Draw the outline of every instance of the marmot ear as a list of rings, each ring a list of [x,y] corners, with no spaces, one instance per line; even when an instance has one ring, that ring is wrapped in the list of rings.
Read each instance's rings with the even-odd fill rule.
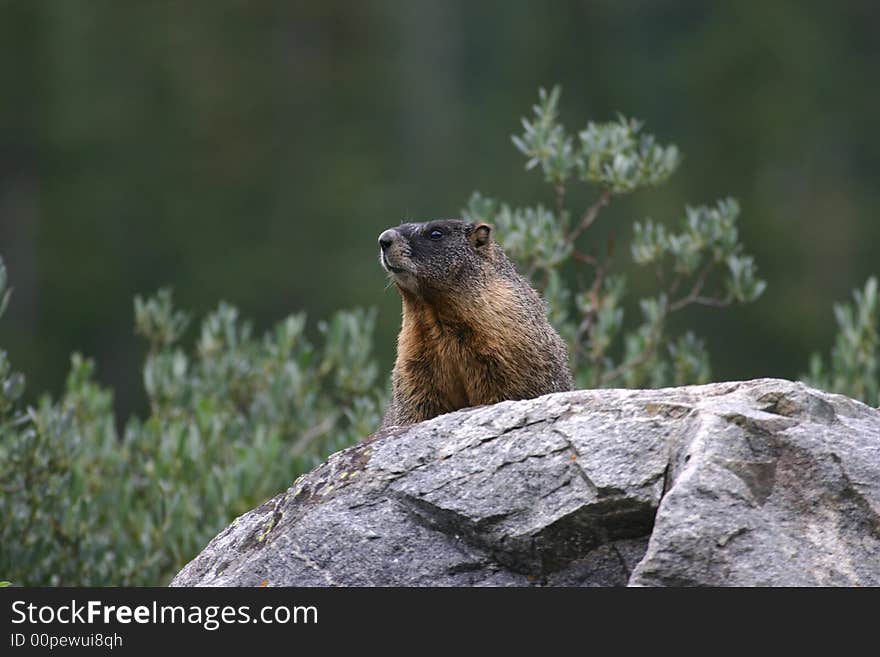
[[[484,247],[483,246],[490,242],[491,237],[492,227],[488,224],[480,222],[482,223],[473,224],[473,229],[469,235],[469,239],[476,248]]]

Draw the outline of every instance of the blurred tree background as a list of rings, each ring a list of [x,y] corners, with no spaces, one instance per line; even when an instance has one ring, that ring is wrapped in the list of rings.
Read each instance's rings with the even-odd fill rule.
[[[689,309],[681,321],[706,338],[716,380],[801,375],[811,352],[830,346],[836,326],[830,307],[877,270],[880,134],[877,128],[880,6],[870,0],[839,2],[702,3],[694,0],[430,2],[151,2],[0,0],[0,247],[16,292],[0,328],[0,343],[28,379],[26,399],[61,391],[73,350],[96,358],[98,381],[114,388],[118,417],[147,410],[140,371],[146,349],[133,333],[131,298],[170,284],[178,304],[203,316],[222,298],[236,305],[262,331],[296,310],[318,319],[341,307],[378,305],[376,344],[382,377],[391,370],[400,305],[376,261],[376,235],[401,220],[458,216],[474,189],[518,205],[553,196],[538,176],[529,174],[509,140],[540,86],[563,85],[562,121],[578,130],[586,118],[611,121],[617,111],[644,119],[659,138],[677,143],[686,157],[678,173],[665,186],[624,198],[603,216],[604,231],[646,217],[679,217],[684,203],[703,204],[731,194],[741,201],[740,233],[770,286],[757,303],[722,314]]]

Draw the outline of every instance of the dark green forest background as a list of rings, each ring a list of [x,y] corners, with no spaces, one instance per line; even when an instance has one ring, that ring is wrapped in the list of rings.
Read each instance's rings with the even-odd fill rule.
[[[0,0],[0,248],[16,291],[0,329],[0,343],[28,379],[28,399],[60,389],[74,349],[96,358],[99,380],[114,387],[121,417],[145,407],[140,371],[144,349],[132,332],[132,297],[170,284],[180,305],[201,315],[225,298],[263,328],[297,309],[321,319],[339,307],[377,306],[379,364],[390,371],[400,304],[377,263],[376,235],[399,221],[457,216],[474,189],[518,204],[551,199],[539,176],[529,175],[510,141],[540,86],[563,85],[562,119],[573,129],[623,113],[645,119],[653,134],[682,148],[685,163],[667,185],[623,199],[602,218],[604,231],[630,230],[633,219],[676,217],[683,207],[733,194],[742,203],[741,236],[770,286],[756,304],[722,313],[692,311],[680,320],[706,338],[716,379],[800,376],[811,352],[829,348],[835,328],[831,307],[878,269],[880,174],[880,4],[871,1],[825,2],[572,1],[438,2],[116,2],[109,0]]]

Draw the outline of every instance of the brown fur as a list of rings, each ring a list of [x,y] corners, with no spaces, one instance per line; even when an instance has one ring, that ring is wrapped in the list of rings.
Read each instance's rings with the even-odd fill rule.
[[[407,270],[394,277],[402,298],[403,314],[396,363],[392,374],[393,396],[382,427],[411,424],[462,408],[495,403],[507,399],[523,399],[572,388],[565,345],[546,320],[541,298],[516,271],[490,236],[490,227],[457,221],[421,224],[407,224],[392,231],[393,243],[385,249],[383,264]],[[437,224],[449,230],[449,235],[437,244],[421,243],[427,229]]]

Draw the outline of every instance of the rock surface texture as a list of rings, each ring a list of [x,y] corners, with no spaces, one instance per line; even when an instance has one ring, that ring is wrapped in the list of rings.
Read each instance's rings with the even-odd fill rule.
[[[235,520],[174,578],[172,586],[238,585],[303,586],[640,586],[724,585],[743,586],[880,585],[880,412],[858,402],[787,381],[766,379],[659,390],[595,390],[570,392],[456,412],[414,426],[387,431],[333,456],[274,499]]]

